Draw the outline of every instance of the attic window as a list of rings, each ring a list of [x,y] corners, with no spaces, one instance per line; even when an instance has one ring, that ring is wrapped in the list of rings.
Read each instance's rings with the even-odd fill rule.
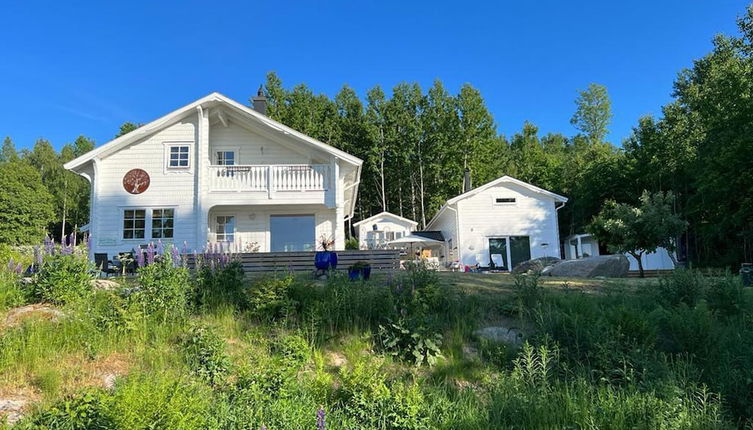
[[[189,168],[189,155],[190,147],[187,145],[169,145],[168,164],[168,168]]]
[[[495,198],[495,204],[512,204],[516,203],[516,198],[506,197],[497,197],[499,198]]]

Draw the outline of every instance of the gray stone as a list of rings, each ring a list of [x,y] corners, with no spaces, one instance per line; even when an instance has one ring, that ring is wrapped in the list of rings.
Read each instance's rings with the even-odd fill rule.
[[[0,399],[0,418],[5,417],[6,422],[10,425],[13,425],[23,417],[23,412],[27,402],[26,400],[18,399]],[[1,425],[2,421],[0,421],[0,427]]]
[[[620,254],[616,255],[607,255],[587,257],[576,260],[569,260],[563,261],[542,272],[543,275],[558,277],[568,277],[591,278],[601,277],[612,278],[620,278],[627,277],[630,265],[628,259],[623,255]]]
[[[120,288],[121,286],[119,283],[111,280],[103,279],[93,279],[89,281],[91,287],[97,290],[114,291]]]
[[[554,265],[559,263],[563,260],[555,257],[541,257],[539,258],[533,259],[522,262],[515,266],[512,271],[513,274],[538,274],[542,272],[546,267]]]
[[[514,345],[521,345],[523,340],[523,335],[522,331],[514,327],[496,326],[488,326],[475,331],[474,335],[480,338],[488,340],[495,343],[504,343]]]
[[[62,311],[49,305],[43,304],[33,304],[12,309],[7,313],[4,321],[0,325],[0,329],[18,326],[27,319],[32,318],[36,318],[48,320],[52,322],[56,322],[65,315]]]

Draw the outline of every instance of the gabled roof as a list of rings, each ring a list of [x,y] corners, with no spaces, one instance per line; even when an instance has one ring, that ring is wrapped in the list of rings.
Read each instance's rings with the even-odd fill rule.
[[[382,212],[365,219],[353,224],[354,226],[358,226],[362,224],[366,223],[378,218],[387,217],[406,222],[412,225],[416,226],[418,223],[415,221],[396,215],[386,211]]]
[[[288,127],[260,113],[217,92],[214,92],[206,96],[184,106],[133,131],[108,142],[65,164],[66,169],[73,170],[98,157],[107,155],[123,148],[139,139],[154,133],[179,120],[200,107],[206,107],[219,104],[232,109],[243,116],[261,125],[293,138],[298,141],[333,155],[347,162],[357,166],[362,165],[362,160],[356,157]]]
[[[434,240],[442,242],[445,240],[443,235],[441,231],[416,231],[411,233],[413,234],[411,235],[423,237]]]
[[[511,183],[528,189],[533,192],[541,194],[554,199],[555,200],[564,203],[569,200],[565,197],[557,194],[517,179],[506,175],[495,180],[459,195],[447,201],[446,205],[450,205],[484,191],[490,188],[503,183]]]
[[[453,205],[459,201],[477,194],[497,185],[504,183],[511,183],[525,188],[531,191],[551,198],[562,203],[568,202],[568,198],[533,185],[507,175],[505,175],[495,180],[471,190],[457,196],[447,201],[427,225],[427,227],[432,225],[445,210],[449,206]]]

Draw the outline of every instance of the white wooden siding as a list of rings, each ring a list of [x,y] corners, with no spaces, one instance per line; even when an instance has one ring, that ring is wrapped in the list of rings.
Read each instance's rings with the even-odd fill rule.
[[[383,216],[359,225],[356,231],[357,236],[359,239],[359,247],[362,249],[368,249],[367,240],[368,232],[373,230],[373,226],[377,224],[377,230],[381,232],[401,232],[406,235],[413,231],[415,224],[407,221],[398,219],[388,216]]]

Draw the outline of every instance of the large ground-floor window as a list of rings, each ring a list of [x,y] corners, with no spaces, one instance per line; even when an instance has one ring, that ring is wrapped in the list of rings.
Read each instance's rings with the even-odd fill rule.
[[[530,240],[528,236],[507,236],[509,237],[489,238],[489,251],[490,267],[494,267],[503,270],[511,270],[518,264],[525,261],[530,260],[531,256],[530,244]]]
[[[270,220],[271,252],[311,251],[315,250],[315,217],[312,215],[271,215]]]

